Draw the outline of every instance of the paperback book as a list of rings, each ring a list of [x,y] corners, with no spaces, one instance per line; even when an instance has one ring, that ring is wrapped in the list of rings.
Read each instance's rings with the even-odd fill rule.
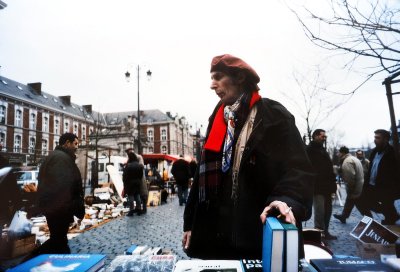
[[[254,259],[248,260],[250,259],[241,259],[240,261],[241,263],[243,272],[261,272],[263,268],[262,265],[262,260]]]
[[[285,231],[285,238],[284,236],[285,243],[284,248],[285,246],[284,255],[284,271],[298,272],[299,268],[299,236],[297,227],[295,225],[281,221],[280,222],[283,227]]]
[[[180,260],[176,262],[174,272],[240,272],[244,270],[242,270],[241,261],[235,260]]]
[[[277,271],[284,271],[284,251],[285,247],[284,234],[284,228],[276,217],[267,217],[266,222],[264,225],[263,235],[262,258],[263,270],[264,272]]]
[[[380,260],[372,259],[358,259],[352,258],[348,259],[334,258],[332,259],[311,259],[310,262],[315,269],[320,272],[354,272],[365,271],[372,272],[376,271],[385,272],[389,272],[396,271],[386,264],[382,263]]]
[[[353,229],[350,234],[354,237],[365,243],[376,243],[384,245],[394,244],[399,237],[393,232],[384,226],[374,220],[370,217],[364,216],[358,224]]]
[[[18,272],[25,271],[38,272],[61,271],[88,272],[93,272],[97,271],[102,268],[105,264],[105,260],[106,256],[98,254],[43,254],[29,260],[11,269],[7,270],[7,272]]]

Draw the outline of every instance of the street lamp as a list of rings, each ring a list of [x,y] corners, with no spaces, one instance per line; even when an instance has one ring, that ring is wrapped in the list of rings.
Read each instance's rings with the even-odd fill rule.
[[[140,129],[140,90],[139,86],[140,86],[139,82],[140,76],[140,69],[141,69],[139,65],[137,65],[137,98],[138,102],[137,107],[137,117],[138,123],[137,127],[138,131],[138,154],[142,154],[141,145],[141,139],[140,134],[141,136]],[[128,70],[125,74],[125,76],[128,83],[130,80],[130,74]],[[149,80],[151,77],[152,73],[149,69],[146,73]]]

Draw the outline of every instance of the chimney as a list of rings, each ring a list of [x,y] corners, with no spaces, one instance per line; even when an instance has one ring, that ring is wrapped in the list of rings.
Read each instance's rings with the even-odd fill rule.
[[[71,104],[71,96],[67,95],[69,96],[59,96],[59,97],[64,104],[70,106]]]
[[[86,112],[91,114],[92,112],[92,105],[83,105],[83,108]]]
[[[35,83],[29,83],[27,84],[28,86],[29,87],[35,91],[38,95],[41,95],[41,82],[37,82]]]

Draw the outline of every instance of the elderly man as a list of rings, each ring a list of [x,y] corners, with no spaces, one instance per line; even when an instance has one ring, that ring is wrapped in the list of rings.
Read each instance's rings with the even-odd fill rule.
[[[295,224],[301,229],[301,221],[306,220],[310,217],[312,203],[313,173],[301,137],[295,125],[294,117],[278,102],[259,96],[257,83],[261,80],[254,69],[242,60],[231,55],[222,55],[213,58],[211,65],[211,88],[220,99],[211,115],[201,159],[193,182],[184,214],[184,231],[182,244],[188,256],[205,259],[216,259],[261,258],[262,253],[263,225],[267,215],[276,216],[280,214],[285,221]]]
[[[337,219],[341,221],[342,223],[346,223],[346,219],[349,217],[352,210],[357,200],[361,194],[363,186],[364,180],[363,166],[360,160],[350,154],[348,147],[342,146],[339,150],[338,156],[341,163],[340,174],[345,182],[346,186],[346,192],[347,194],[345,204],[341,214],[334,214],[333,216]]]

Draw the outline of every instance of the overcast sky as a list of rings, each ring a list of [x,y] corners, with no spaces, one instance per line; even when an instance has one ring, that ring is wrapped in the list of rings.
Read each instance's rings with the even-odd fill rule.
[[[193,127],[206,126],[209,115],[219,99],[210,88],[210,77],[209,70],[212,57],[226,53],[235,55],[245,60],[255,69],[261,78],[260,87],[262,96],[278,100],[294,114],[299,130],[303,135],[305,128],[300,109],[294,104],[302,100],[294,79],[296,75],[315,82],[315,64],[320,68],[320,81],[332,90],[350,90],[364,79],[359,75],[342,69],[343,57],[327,58],[326,52],[314,46],[307,40],[299,23],[283,1],[275,0],[264,1],[206,0],[199,1],[177,0],[158,0],[146,1],[124,0],[107,1],[101,0],[3,0],[9,5],[0,12],[0,74],[21,83],[42,82],[42,90],[53,95],[71,95],[73,102],[79,104],[92,104],[95,110],[105,112],[137,110],[137,65],[141,66],[140,77],[140,106],[142,110],[157,109],[184,116]],[[331,131],[332,137],[339,137],[341,143],[351,147],[365,146],[373,141],[373,131],[378,128],[390,128],[390,122],[385,89],[381,84],[386,75],[381,75],[365,85],[343,106],[331,113],[317,126]],[[309,1],[299,0],[297,4],[304,3],[309,7],[325,11],[322,0]],[[395,97],[396,117],[400,119],[399,98]],[[132,79],[128,84],[124,74],[129,69]],[[148,82],[145,72],[150,69],[154,75]],[[330,97],[333,104],[343,97]]]

